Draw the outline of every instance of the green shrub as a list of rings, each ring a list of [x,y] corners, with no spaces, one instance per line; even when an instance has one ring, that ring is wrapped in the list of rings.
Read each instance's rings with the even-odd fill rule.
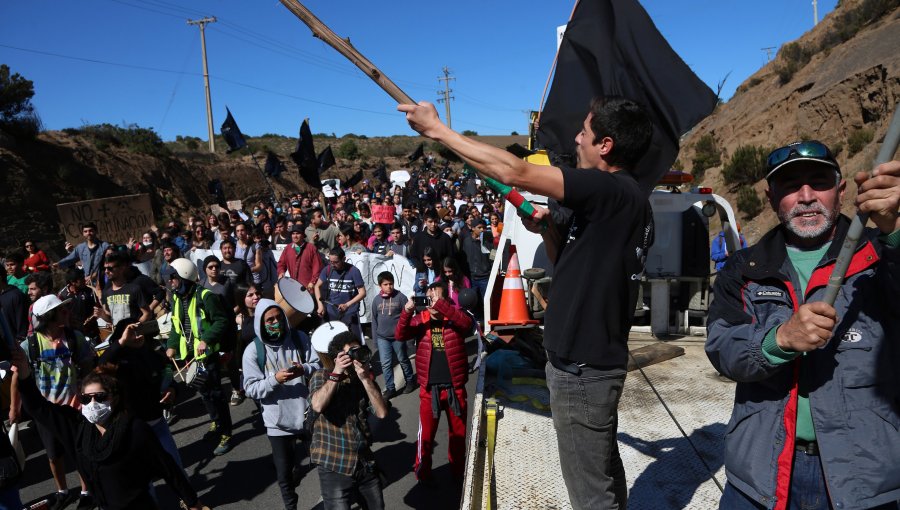
[[[680,159],[676,159],[671,166],[671,169],[679,172],[684,171],[684,166]]]
[[[874,130],[863,128],[852,131],[848,137],[847,143],[848,147],[848,156],[851,157],[860,151],[874,139]]]
[[[754,184],[765,176],[766,162],[766,158],[769,152],[767,149],[751,145],[738,147],[728,162],[724,165],[722,173],[726,184],[737,187],[737,186]]]
[[[184,140],[185,147],[189,150],[192,151],[195,151],[199,149],[199,141],[195,138],[189,137]]]
[[[789,82],[793,77],[795,73],[804,67],[815,53],[798,42],[794,42],[783,45],[778,54],[778,62],[775,67],[775,71],[779,78],[779,82],[783,85]]]
[[[692,174],[696,180],[700,181],[707,169],[721,164],[721,151],[718,149],[716,141],[713,135],[711,133],[702,135],[695,146],[695,154],[692,160]]]
[[[737,203],[737,207],[743,214],[744,219],[750,219],[756,216],[762,211],[764,204],[763,200],[759,198],[754,188],[749,185],[743,185],[738,189]]]
[[[513,136],[518,136],[519,134],[516,130],[512,131],[510,135]]]
[[[121,127],[105,123],[94,125],[85,125],[79,130],[82,134],[92,140],[97,149],[103,151],[111,147],[123,147],[132,152],[158,156],[168,156],[169,150],[152,128],[142,128],[134,124]]]
[[[361,155],[360,149],[354,140],[351,138],[345,140],[340,144],[335,153],[336,157],[352,160],[358,159]]]
[[[478,136],[478,134],[476,131],[472,130],[464,130],[463,132],[462,130],[462,135],[467,136]]]

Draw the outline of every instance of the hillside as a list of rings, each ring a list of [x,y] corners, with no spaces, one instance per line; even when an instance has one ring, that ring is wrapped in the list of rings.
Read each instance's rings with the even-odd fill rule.
[[[723,166],[739,146],[754,146],[770,150],[799,139],[818,139],[833,148],[846,178],[869,168],[900,96],[900,11],[899,1],[842,0],[837,9],[794,43],[784,45],[775,58],[744,82],[735,96],[702,122],[683,140],[679,161],[685,170],[697,172],[692,164],[700,138],[711,135],[721,151],[722,164],[706,169],[700,182],[737,203],[735,190],[725,184],[722,175]],[[766,204],[762,213],[745,221],[743,229],[750,242],[755,241],[778,221]],[[839,42],[849,22],[859,11],[885,5],[887,14],[873,22],[858,22],[862,27],[847,41]],[[850,181],[844,200],[844,213],[852,215],[856,186]],[[765,181],[757,181],[753,187],[764,201]]]
[[[251,208],[250,202],[268,198],[269,193],[252,158],[247,150],[225,155],[225,144],[218,138],[216,155],[204,153],[205,142],[195,151],[190,151],[185,140],[160,146],[134,141],[125,144],[105,136],[99,137],[85,129],[41,132],[35,140],[15,140],[0,133],[0,186],[5,192],[0,204],[0,254],[14,248],[21,249],[25,238],[33,238],[52,258],[62,255],[64,241],[55,204],[141,193],[149,193],[157,225],[162,225],[173,218],[185,219],[190,213],[207,213],[214,200],[207,190],[207,184],[212,178],[221,180],[227,200],[241,199]],[[342,153],[337,148],[350,139],[358,148],[358,157],[352,160],[338,157],[336,165],[323,174],[322,178],[347,178],[362,168],[367,179],[373,178],[371,173],[383,159],[390,171],[408,167],[407,157],[422,141],[421,137],[395,136],[383,138],[314,138],[317,153],[330,144],[337,155]],[[299,176],[297,168],[288,155],[294,148],[297,139],[269,135],[248,140],[260,165],[265,165],[266,149],[275,152],[286,168],[283,174],[270,180],[278,198],[300,191],[312,191]],[[526,144],[525,136],[480,136],[481,141],[500,147],[515,143]],[[461,164],[453,163],[452,168],[461,170]],[[112,243],[126,240],[109,239]],[[430,152],[431,146],[426,144],[426,152]]]

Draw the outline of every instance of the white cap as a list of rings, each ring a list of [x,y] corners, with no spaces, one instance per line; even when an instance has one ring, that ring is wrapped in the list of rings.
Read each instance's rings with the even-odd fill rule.
[[[72,298],[68,298],[64,301],[59,299],[56,295],[47,295],[38,299],[33,305],[32,310],[33,316],[42,317],[58,307],[67,304],[72,301]]]

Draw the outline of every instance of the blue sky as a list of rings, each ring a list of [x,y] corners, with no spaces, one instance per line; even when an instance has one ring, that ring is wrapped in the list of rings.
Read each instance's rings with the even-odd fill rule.
[[[134,124],[155,129],[167,141],[180,134],[206,138],[206,114],[201,67],[199,30],[185,21],[213,15],[220,21],[207,26],[206,34],[215,130],[224,119],[227,104],[245,134],[273,133],[296,136],[302,118],[309,117],[313,133],[360,134],[375,136],[412,134],[392,99],[332,48],[311,36],[311,31],[277,1],[199,0],[6,0],[0,3],[0,61],[36,84],[34,102],[47,130],[93,123]],[[454,129],[495,135],[526,131],[528,111],[538,107],[555,51],[555,28],[568,20],[573,1],[514,0],[437,2],[419,1],[304,0],[304,4],[339,35],[346,38],[415,100],[435,101],[444,65],[452,74],[451,118]],[[810,0],[715,1],[711,0],[645,0],[641,3],[674,49],[712,89],[730,72],[722,96],[729,99],[738,85],[767,61],[763,47],[777,47],[798,37],[813,27],[813,10]],[[833,10],[837,0],[818,1],[819,19]]]

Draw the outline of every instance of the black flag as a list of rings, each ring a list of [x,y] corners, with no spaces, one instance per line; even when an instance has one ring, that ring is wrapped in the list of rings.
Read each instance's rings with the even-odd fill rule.
[[[322,189],[322,184],[319,178],[318,167],[318,161],[315,154],[313,142],[308,120],[304,120],[300,128],[299,136],[296,150],[290,155],[293,161],[297,164],[301,178],[309,185],[318,189]]]
[[[548,149],[555,156],[575,156],[575,135],[580,131],[593,97],[618,96],[636,101],[646,108],[653,122],[654,128],[651,146],[634,171],[634,175],[645,189],[651,189],[677,157],[680,136],[713,111],[718,99],[711,89],[702,82],[671,48],[637,0],[591,0],[579,2],[568,25],[560,47],[554,79],[541,117],[537,137],[539,147]]]
[[[277,177],[284,171],[284,167],[282,163],[276,154],[272,151],[268,151],[266,160],[265,165],[265,174],[272,177]]]
[[[408,161],[413,162],[421,158],[424,154],[424,142],[420,143],[413,153],[408,156]]]
[[[235,151],[247,146],[246,142],[231,113],[229,109],[226,107],[227,115],[225,121],[221,124],[220,132],[229,148],[226,153],[229,153]]]
[[[505,151],[509,152],[518,158],[523,159],[536,153],[518,143],[515,143],[510,145],[506,146]]]
[[[361,181],[363,177],[363,173],[362,170],[359,170],[342,184],[345,189],[350,189]]]
[[[320,176],[322,174],[331,167],[335,165],[335,159],[330,145],[320,153],[317,158],[318,168],[318,172]]]
[[[374,176],[382,182],[386,184],[390,183],[386,170],[386,165],[382,163],[373,173]]]
[[[218,179],[213,179],[208,182],[208,191],[210,195],[214,196],[217,204],[223,208],[227,209],[227,202],[224,193],[223,187],[221,181]]]

